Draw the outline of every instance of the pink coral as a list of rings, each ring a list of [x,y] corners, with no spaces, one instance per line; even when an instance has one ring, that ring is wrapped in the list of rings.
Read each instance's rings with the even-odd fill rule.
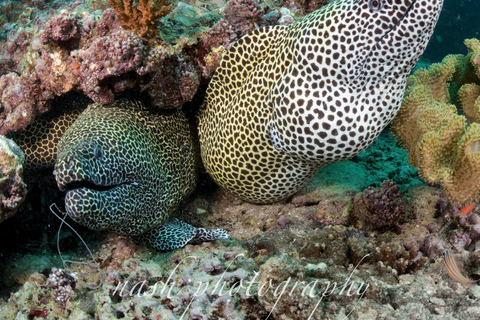
[[[46,24],[44,33],[40,37],[42,43],[47,44],[51,41],[55,41],[61,44],[79,37],[79,22],[77,16],[66,11],[62,10],[58,15],[51,18]]]
[[[0,222],[14,215],[26,196],[27,188],[22,179],[23,173],[24,154],[14,142],[4,137],[0,137],[0,172],[1,176],[0,183]]]
[[[48,101],[53,97],[47,93],[43,92],[36,83],[19,76],[15,73],[10,73],[0,78],[0,103],[3,108],[3,112],[0,116],[0,134],[5,135],[7,132],[16,130],[25,126],[30,123],[36,113],[45,111],[48,105]]]
[[[405,201],[401,198],[401,194],[397,185],[393,181],[387,180],[382,183],[380,191],[370,187],[365,190],[363,194],[355,197],[353,203],[352,217],[361,225],[364,230],[380,230],[396,228],[398,226],[400,217],[405,212],[406,206]]]
[[[449,243],[451,244],[452,248],[455,253],[461,253],[471,241],[470,237],[465,233],[463,232],[453,232],[449,238]]]
[[[146,46],[143,41],[131,32],[123,31],[117,31],[107,36],[101,37],[92,42],[88,47],[77,51],[72,54],[79,64],[80,87],[91,99],[97,102],[108,103],[113,102],[116,91],[111,89],[115,87],[118,81],[122,81],[122,85],[117,88],[131,88],[135,85],[136,81],[135,77],[128,77],[132,79],[118,78],[134,71],[141,66],[146,55]]]
[[[224,18],[236,31],[240,37],[252,30],[255,26],[255,24],[262,24],[264,12],[257,1],[251,0],[230,0],[227,5],[224,11]]]

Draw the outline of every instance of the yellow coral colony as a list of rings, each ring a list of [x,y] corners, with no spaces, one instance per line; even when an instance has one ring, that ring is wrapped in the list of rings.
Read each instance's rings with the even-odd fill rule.
[[[409,78],[401,110],[394,121],[393,130],[402,146],[409,151],[409,164],[417,167],[422,178],[430,182],[440,182],[453,202],[465,204],[479,199],[480,193],[480,42],[475,39],[469,39],[464,42],[469,49],[468,55],[449,55],[440,63],[434,64],[427,69],[421,69]]]

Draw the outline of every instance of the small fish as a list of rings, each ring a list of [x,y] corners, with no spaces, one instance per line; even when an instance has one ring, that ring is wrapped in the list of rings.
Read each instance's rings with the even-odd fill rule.
[[[467,206],[460,209],[461,213],[465,215],[466,215],[472,211],[475,207],[474,205],[469,205],[471,206]]]
[[[453,254],[451,250],[446,250],[443,255],[444,261],[444,265],[448,273],[453,280],[458,282],[468,287],[471,286],[477,282],[475,281],[467,278],[461,274],[460,270]]]

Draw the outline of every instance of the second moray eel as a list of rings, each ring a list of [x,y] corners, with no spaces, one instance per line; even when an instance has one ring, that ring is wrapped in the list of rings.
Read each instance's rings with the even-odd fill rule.
[[[313,175],[326,165],[353,157],[368,147],[391,121],[399,110],[408,75],[423,52],[432,33],[444,0],[336,0],[288,26],[274,26],[258,29],[240,39],[225,56],[209,85],[199,123],[202,161],[207,171],[217,183],[238,197],[251,202],[268,203],[284,199],[292,195],[305,185]]]
[[[182,247],[187,244],[228,238],[228,233],[221,228],[211,231],[201,228],[196,228],[171,216],[178,206],[193,190],[197,181],[198,149],[196,145],[188,121],[180,110],[156,112],[147,108],[139,102],[127,100],[120,100],[108,105],[92,104],[68,127],[58,143],[57,159],[55,163],[55,177],[59,188],[66,192],[65,203],[66,211],[73,220],[91,229],[100,230],[110,230],[120,234],[129,236],[158,250],[165,251]],[[30,160],[42,158],[47,165],[53,151],[53,142],[42,145],[27,139],[20,143]],[[77,115],[63,116],[53,124],[49,124],[52,138],[70,123]]]

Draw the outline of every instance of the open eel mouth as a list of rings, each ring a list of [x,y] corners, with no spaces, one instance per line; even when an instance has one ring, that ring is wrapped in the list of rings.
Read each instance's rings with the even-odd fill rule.
[[[78,189],[88,189],[97,191],[101,192],[110,190],[120,185],[100,185],[96,184],[93,182],[85,180],[80,180],[82,181],[73,181],[64,185],[59,186],[60,190],[67,192],[72,191]]]
[[[113,213],[120,211],[125,211],[125,200],[133,187],[139,184],[127,179],[122,179],[117,176],[106,179],[100,175],[96,175],[96,171],[91,168],[80,165],[74,161],[59,162],[54,174],[57,182],[57,185],[61,191],[66,192],[65,197],[65,209],[69,216],[78,223],[95,230],[104,230],[109,228],[116,224],[117,220],[107,218]]]
[[[91,167],[85,167],[79,159],[71,158],[67,161],[62,161],[58,162],[55,168],[54,175],[58,186],[61,191],[68,193],[73,192],[76,190],[88,190],[94,192],[102,192],[109,191],[123,185],[133,185],[136,183],[117,177],[113,177],[108,179],[104,177],[103,179],[95,175]]]

